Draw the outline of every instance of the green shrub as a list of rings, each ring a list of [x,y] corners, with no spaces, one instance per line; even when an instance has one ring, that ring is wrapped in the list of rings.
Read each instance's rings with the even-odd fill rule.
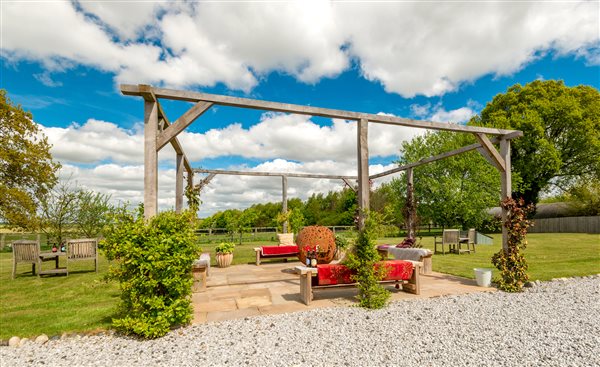
[[[190,301],[192,281],[191,268],[193,260],[198,257],[200,250],[195,240],[194,223],[195,213],[189,211],[179,214],[172,211],[162,212],[147,221],[143,217],[142,207],[135,213],[123,211],[113,216],[103,243],[109,260],[116,260],[110,267],[108,277],[120,281],[121,301],[119,305],[119,316],[113,319],[113,326],[118,330],[127,334],[134,334],[147,338],[155,338],[165,335],[171,327],[190,323],[193,313]]]
[[[234,252],[235,244],[236,243],[230,242],[222,242],[214,248],[216,253],[229,254]]]
[[[387,269],[383,266],[375,267],[375,263],[380,259],[373,238],[377,238],[376,234],[379,230],[379,224],[376,216],[368,214],[365,217],[365,224],[364,229],[359,231],[355,246],[353,252],[346,257],[344,263],[349,269],[356,271],[353,280],[357,282],[359,306],[372,309],[376,309],[384,307],[387,303],[390,297],[390,292],[383,287],[379,283],[386,275]]]

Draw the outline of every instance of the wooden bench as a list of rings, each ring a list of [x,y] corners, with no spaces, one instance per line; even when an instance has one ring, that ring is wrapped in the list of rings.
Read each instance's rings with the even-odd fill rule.
[[[256,253],[256,264],[257,266],[261,264],[261,259],[266,259],[283,258],[286,263],[288,258],[298,258],[298,249],[296,245],[291,246],[265,246],[254,248],[254,250]]]
[[[304,304],[309,305],[313,299],[313,290],[330,288],[351,287],[356,286],[358,283],[349,283],[320,285],[314,281],[318,275],[318,268],[314,268],[302,266],[297,266],[296,269],[300,276],[300,297]],[[423,263],[414,261],[402,260],[412,263],[413,267],[410,279],[385,279],[379,282],[382,283],[394,283],[397,290],[402,284],[402,290],[411,294],[420,295],[420,274]],[[383,261],[380,263],[385,264],[391,262],[389,261]]]

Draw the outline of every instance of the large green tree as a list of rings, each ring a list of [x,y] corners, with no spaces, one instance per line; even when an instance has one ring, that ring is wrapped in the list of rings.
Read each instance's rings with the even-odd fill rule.
[[[478,227],[487,216],[484,209],[498,205],[500,195],[500,176],[496,169],[492,166],[476,151],[472,151],[414,168],[414,193],[417,204],[417,211],[422,223],[432,222],[445,226]],[[429,132],[402,144],[400,164],[415,162],[423,158],[453,150],[473,143],[475,138],[466,134],[447,132]],[[404,176],[392,180],[391,185],[396,194],[398,205],[403,204],[406,193],[406,180]]]
[[[50,152],[50,145],[37,124],[33,120],[31,113],[25,111],[18,105],[14,105],[7,96],[5,90],[0,90],[0,221],[25,229],[34,229],[37,225],[35,220],[40,201],[57,182],[56,173],[60,165],[52,160]]]
[[[527,203],[537,203],[540,193],[554,185],[564,190],[568,189],[583,177],[589,180],[598,180],[600,176],[600,92],[591,86],[566,87],[562,81],[547,80],[549,81],[535,81],[522,86],[518,84],[509,88],[506,93],[497,95],[481,112],[470,121],[471,125],[516,129],[524,132],[524,137],[512,141],[511,151],[514,181],[513,194],[524,198]]]

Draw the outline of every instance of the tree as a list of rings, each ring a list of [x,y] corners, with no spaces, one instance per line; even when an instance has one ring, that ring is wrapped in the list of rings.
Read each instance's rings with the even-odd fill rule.
[[[524,137],[511,141],[511,158],[513,169],[513,196],[522,196],[527,203],[537,203],[540,192],[554,185],[565,191],[581,178],[600,178],[600,92],[591,86],[566,87],[562,81],[541,81],[537,80],[522,86],[517,84],[509,88],[506,93],[497,95],[482,111],[480,115],[472,118],[469,125],[486,126],[520,130],[524,132]]]
[[[421,218],[421,222],[432,222],[445,226],[478,227],[486,217],[485,209],[497,205],[499,200],[500,182],[500,176],[496,169],[487,162],[476,150],[420,166],[414,168],[414,191],[415,197],[418,202],[417,213]],[[475,139],[468,135],[442,131],[427,133],[402,144],[400,164],[415,162],[423,158],[442,153],[473,143]],[[406,178],[392,180],[391,185],[398,198],[406,198],[407,187]]]
[[[6,91],[0,89],[0,220],[13,226],[25,229],[32,229],[36,228],[35,215],[41,198],[45,196],[57,182],[56,174],[61,165],[51,160],[50,145],[37,124],[33,120],[31,113],[25,111],[18,105],[14,106],[6,95]]]
[[[80,193],[67,181],[61,183],[52,189],[48,194],[43,196],[40,201],[40,212],[38,216],[39,229],[47,235],[49,243],[60,245],[67,237],[69,233],[74,234],[75,230],[74,225],[76,217],[77,200]]]
[[[110,195],[106,195],[89,190],[82,190],[77,193],[77,198],[75,206],[75,216],[74,221],[78,234],[88,238],[92,238],[100,236],[109,220],[109,214],[115,211],[115,207],[110,204]]]

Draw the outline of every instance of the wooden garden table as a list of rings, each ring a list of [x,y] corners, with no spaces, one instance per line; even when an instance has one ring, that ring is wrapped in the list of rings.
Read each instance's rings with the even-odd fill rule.
[[[67,274],[68,272],[67,268],[59,268],[59,261],[60,257],[66,257],[66,252],[62,252],[58,251],[59,252],[44,252],[39,254],[40,259],[42,262],[54,260],[55,262],[55,268],[47,270],[42,270],[40,263],[40,268],[38,272],[39,275],[50,274]]]

